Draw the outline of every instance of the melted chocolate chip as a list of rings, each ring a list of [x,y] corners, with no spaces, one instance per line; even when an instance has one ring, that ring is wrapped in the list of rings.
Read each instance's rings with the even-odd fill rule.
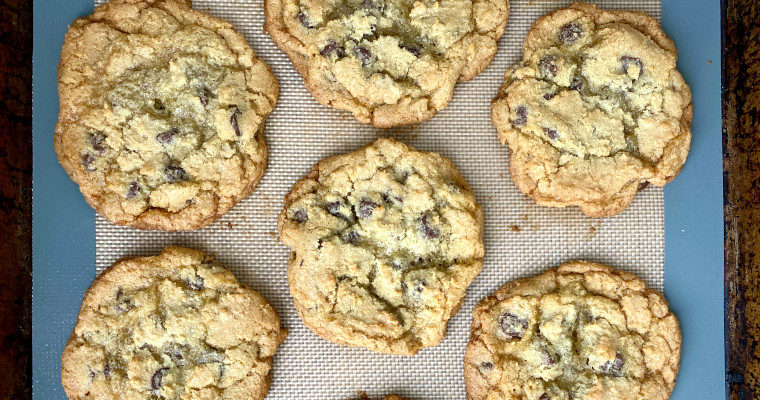
[[[311,23],[310,19],[303,11],[299,11],[297,17],[302,26],[309,29],[313,29],[314,27],[315,26]]]
[[[103,369],[103,373],[106,378],[109,378],[110,376],[111,370],[111,366],[108,364],[106,364]]]
[[[359,236],[356,232],[352,231],[343,235],[342,238],[344,241],[350,244],[355,245],[359,243]]]
[[[568,23],[560,28],[559,37],[560,41],[565,44],[571,44],[575,42],[582,37],[583,33],[582,27],[576,23]]]
[[[552,354],[545,350],[541,352],[541,360],[544,365],[551,366],[555,365],[557,362],[556,356]]]
[[[188,288],[195,291],[199,291],[203,289],[205,287],[204,282],[204,278],[200,276],[196,275],[193,277],[187,278],[186,277],[185,282]]]
[[[548,92],[543,95],[543,96],[545,100],[550,100],[555,97],[557,93],[555,92]]]
[[[106,149],[105,145],[105,141],[106,137],[102,132],[97,132],[89,135],[89,141],[92,147],[95,151],[99,153],[103,153]]]
[[[524,126],[527,122],[528,114],[528,108],[522,105],[517,107],[515,111],[516,115],[516,118],[512,120],[512,125],[516,127]]]
[[[362,3],[362,7],[366,10],[368,10],[376,12],[382,12],[384,7],[383,6],[382,2],[379,0],[363,0]]]
[[[131,199],[135,197],[140,193],[141,189],[140,185],[137,182],[133,181],[130,185],[128,189],[125,197],[128,199]]]
[[[200,91],[198,95],[199,99],[201,103],[204,107],[207,106],[210,98],[214,97],[213,93],[210,90],[210,89],[204,86]]]
[[[399,46],[399,48],[403,49],[413,54],[414,56],[419,57],[421,53],[421,51],[419,47],[413,45],[409,45],[401,43],[397,46]]]
[[[116,303],[115,308],[118,312],[122,313],[126,312],[130,310],[134,307],[132,300],[126,297],[123,293],[121,288],[117,291],[116,298]]]
[[[166,145],[170,144],[173,140],[174,136],[178,134],[179,130],[176,128],[173,128],[161,133],[156,136],[156,140],[160,143]]]
[[[357,214],[359,218],[367,218],[371,217],[373,213],[375,208],[379,206],[378,204],[371,201],[367,199],[362,199],[358,206]]]
[[[168,367],[162,367],[157,370],[153,375],[151,379],[151,387],[153,390],[157,390],[161,388],[162,384],[163,377],[165,376],[168,370]]]
[[[326,56],[330,56],[334,55],[338,58],[342,58],[345,56],[345,52],[342,46],[338,45],[339,44],[332,39],[329,39],[325,45],[320,52],[321,55]]]
[[[557,139],[559,135],[557,130],[550,128],[544,127],[544,131],[548,137],[552,140],[556,140]]]
[[[426,213],[421,219],[421,231],[423,235],[426,239],[433,239],[439,237],[439,231],[435,228],[430,225],[428,221],[428,216]]]
[[[182,181],[187,179],[187,175],[185,170],[181,166],[175,165],[170,164],[165,167],[164,172],[166,177],[166,181],[170,183],[174,183]]]
[[[489,371],[493,369],[494,365],[492,362],[484,362],[480,364],[480,368],[486,371]]]
[[[621,59],[622,69],[624,73],[628,74],[630,67],[634,65],[638,67],[638,72],[637,76],[640,76],[643,72],[643,63],[641,59],[636,57],[626,56],[622,56]]]
[[[644,182],[640,182],[638,186],[637,191],[641,191],[648,187],[650,183],[648,182],[650,181],[646,181]]]
[[[623,356],[619,353],[616,353],[615,358],[612,360],[606,362],[600,366],[600,371],[604,374],[612,376],[621,376],[621,374],[624,362]]]
[[[293,215],[292,219],[298,223],[302,223],[308,220],[308,215],[306,210],[304,209],[298,209]]]
[[[87,171],[95,171],[96,169],[95,164],[94,166],[95,158],[91,153],[86,153],[84,154],[83,154],[81,159],[81,163],[83,166]]]
[[[361,62],[363,67],[370,63],[372,57],[372,53],[367,49],[363,47],[356,47],[354,50],[357,56]]]
[[[574,77],[569,87],[571,90],[582,91],[584,87],[584,83],[583,82],[580,78],[576,77]]]
[[[547,394],[546,393],[542,394],[539,398],[539,400],[551,400],[551,397]]]
[[[527,319],[516,315],[510,312],[505,312],[499,319],[499,323],[502,331],[509,339],[521,339],[527,329],[529,324]]]
[[[336,202],[331,202],[326,205],[327,212],[334,216],[345,219],[349,219],[346,215],[341,212],[341,203],[338,201],[334,201]]]
[[[539,67],[541,75],[544,76],[556,77],[558,70],[556,63],[555,64],[556,59],[554,56],[546,55],[541,58],[539,62]]]
[[[241,136],[242,134],[239,128],[238,119],[238,115],[242,115],[239,109],[235,108],[230,117],[230,123],[232,127],[233,130],[237,136]]]

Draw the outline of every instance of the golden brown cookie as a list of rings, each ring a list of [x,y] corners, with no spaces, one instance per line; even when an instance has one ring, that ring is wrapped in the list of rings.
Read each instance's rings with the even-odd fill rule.
[[[502,143],[509,144],[511,176],[518,188],[541,204],[554,207],[577,206],[587,215],[600,217],[618,214],[630,204],[637,192],[650,183],[662,187],[679,173],[687,157],[691,138],[692,103],[690,91],[676,67],[676,48],[654,19],[642,13],[623,11],[606,11],[586,3],[576,3],[567,8],[548,14],[535,22],[525,41],[523,62],[508,71],[504,83],[492,105],[492,119]]]
[[[474,310],[470,341],[466,349],[464,370],[468,399],[473,400],[602,400],[667,400],[673,388],[680,365],[681,337],[678,320],[668,308],[667,300],[660,294],[651,290],[636,276],[599,264],[575,260],[537,276],[510,282],[479,303]]]
[[[360,122],[385,127],[417,123],[430,118],[450,102],[456,81],[470,80],[488,66],[496,52],[496,44],[506,25],[509,8],[509,0],[452,0],[430,1],[392,0],[351,0],[339,2],[320,0],[265,0],[266,30],[289,57],[315,99],[323,104],[352,112]]]
[[[99,275],[85,294],[76,325],[64,349],[62,357],[62,383],[69,399],[263,399],[268,391],[271,362],[276,349],[286,336],[276,313],[262,296],[237,281],[231,272],[219,266],[203,252],[186,248],[168,247],[158,256],[127,259],[118,262]]]
[[[177,0],[114,0],[99,7],[90,16],[74,20],[66,34],[59,69],[60,114],[55,133],[55,147],[60,163],[78,185],[88,203],[111,222],[143,229],[186,230],[203,227],[220,216],[253,191],[266,168],[267,152],[263,131],[264,120],[276,104],[278,87],[273,74],[229,23],[191,9],[188,2]]]
[[[292,250],[288,271],[288,281],[297,311],[306,325],[323,338],[340,344],[364,347],[383,353],[410,355],[425,347],[435,346],[443,339],[448,320],[458,311],[466,289],[481,270],[484,251],[482,241],[483,215],[468,185],[450,161],[436,153],[418,151],[392,139],[381,139],[354,152],[325,159],[315,165],[310,174],[296,183],[287,198],[278,223],[281,240]]]

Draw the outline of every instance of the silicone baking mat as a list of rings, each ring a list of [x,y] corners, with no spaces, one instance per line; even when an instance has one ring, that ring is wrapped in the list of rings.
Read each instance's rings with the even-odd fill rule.
[[[96,265],[98,272],[121,257],[155,254],[166,245],[189,246],[212,252],[243,281],[265,296],[278,312],[289,335],[275,357],[269,399],[349,399],[362,391],[373,397],[394,393],[417,399],[465,399],[462,365],[474,304],[509,280],[534,275],[571,259],[586,259],[605,263],[640,275],[650,286],[662,292],[664,283],[664,225],[662,189],[651,187],[638,194],[630,207],[622,214],[608,219],[590,219],[575,209],[542,208],[517,190],[509,177],[506,147],[500,145],[490,121],[490,104],[508,66],[520,60],[525,33],[537,17],[570,3],[565,1],[512,1],[509,22],[494,60],[486,70],[471,81],[458,84],[449,106],[428,121],[418,125],[382,131],[357,123],[351,114],[319,105],[308,92],[284,53],[279,50],[263,29],[263,0],[193,1],[193,7],[231,22],[272,68],[281,87],[279,103],[267,122],[266,134],[270,155],[267,171],[255,192],[215,223],[199,231],[171,233],[142,231],[115,226],[98,216],[96,220]],[[485,255],[483,271],[470,288],[461,311],[449,322],[447,336],[441,345],[424,350],[414,357],[380,355],[367,350],[337,346],[311,333],[297,317],[287,286],[286,269],[289,252],[277,239],[276,220],[286,193],[320,159],[359,148],[380,136],[391,136],[417,148],[436,151],[452,159],[472,187],[485,214]],[[660,19],[660,0],[595,2],[602,7],[642,11]]]

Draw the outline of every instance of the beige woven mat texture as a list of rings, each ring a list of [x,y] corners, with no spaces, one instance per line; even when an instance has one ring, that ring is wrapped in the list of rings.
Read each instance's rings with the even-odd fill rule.
[[[375,398],[391,393],[418,399],[465,399],[462,365],[473,308],[478,301],[508,281],[532,275],[571,259],[586,259],[605,263],[639,274],[652,288],[663,290],[664,257],[663,192],[653,186],[638,194],[630,207],[622,214],[608,219],[588,219],[576,209],[553,209],[538,206],[519,192],[510,180],[506,148],[500,145],[490,121],[490,102],[502,81],[506,68],[520,59],[525,35],[535,18],[570,3],[566,1],[513,0],[506,32],[500,41],[498,52],[490,66],[473,80],[457,84],[451,103],[431,120],[418,125],[382,131],[358,124],[349,113],[326,108],[313,100],[286,56],[263,31],[263,0],[195,0],[194,7],[231,22],[275,72],[281,88],[280,99],[265,128],[270,155],[267,171],[254,193],[213,224],[199,231],[174,233],[147,232],[115,226],[98,216],[96,220],[96,268],[100,271],[121,257],[155,254],[166,245],[190,246],[214,253],[236,276],[266,297],[279,314],[289,336],[276,355],[268,399],[337,400],[355,398],[360,390]],[[380,136],[390,136],[423,150],[434,150],[450,158],[470,183],[485,214],[485,257],[483,271],[471,286],[461,311],[449,321],[446,339],[439,346],[422,351],[413,357],[379,355],[367,350],[337,346],[314,335],[300,321],[293,306],[285,277],[289,250],[277,240],[276,220],[286,193],[319,160],[331,155],[352,151]],[[660,19],[660,0],[620,1],[596,1],[602,7],[643,11]]]

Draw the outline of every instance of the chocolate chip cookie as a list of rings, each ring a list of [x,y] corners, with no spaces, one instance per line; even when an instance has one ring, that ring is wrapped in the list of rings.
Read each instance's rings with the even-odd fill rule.
[[[98,8],[89,16],[75,20],[66,34],[59,69],[60,115],[55,131],[55,147],[60,163],[79,187],[88,203],[111,222],[143,229],[181,230],[201,228],[222,215],[253,190],[264,172],[268,153],[263,133],[264,120],[274,107],[278,94],[278,86],[269,68],[258,58],[242,36],[234,31],[230,24],[189,8],[189,2],[178,0],[114,0]]]
[[[508,71],[504,83],[492,105],[492,119],[502,143],[509,144],[511,176],[518,188],[543,205],[558,207],[573,205],[589,216],[600,217],[619,214],[631,203],[636,193],[650,183],[662,187],[680,172],[689,151],[693,108],[689,88],[676,68],[676,48],[654,19],[642,13],[623,11],[606,11],[589,4],[577,3],[536,20],[525,41],[523,62]]]
[[[319,162],[306,177],[297,182],[285,199],[285,205],[278,222],[281,241],[292,249],[288,272],[289,287],[300,317],[311,330],[326,339],[340,344],[364,347],[383,353],[410,355],[422,348],[436,345],[443,339],[448,319],[458,311],[466,289],[482,268],[483,249],[482,238],[483,215],[468,185],[449,160],[436,153],[418,151],[392,139],[380,139],[374,143],[352,153],[332,157]]]
[[[508,283],[476,306],[471,331],[471,338],[466,350],[464,370],[468,396],[472,400],[490,399],[531,400],[600,400],[666,400],[670,395],[678,372],[681,347],[681,337],[678,320],[670,311],[664,296],[649,289],[636,276],[598,264],[582,261],[575,261],[547,271],[539,276]]]
[[[504,31],[509,11],[509,0],[351,0],[336,2],[321,0],[265,0],[266,29],[281,49],[286,52],[316,100],[323,104],[352,112],[360,122],[385,127],[416,123],[428,119],[448,104],[457,81],[470,80],[489,64],[496,52],[496,42]]]
[[[263,399],[268,390],[271,361],[277,347],[285,338],[286,332],[281,329],[278,316],[264,298],[236,280],[232,273],[216,264],[208,255],[196,250],[169,246],[158,256],[128,259],[116,263],[99,276],[85,294],[77,323],[62,354],[62,383],[69,399]]]

